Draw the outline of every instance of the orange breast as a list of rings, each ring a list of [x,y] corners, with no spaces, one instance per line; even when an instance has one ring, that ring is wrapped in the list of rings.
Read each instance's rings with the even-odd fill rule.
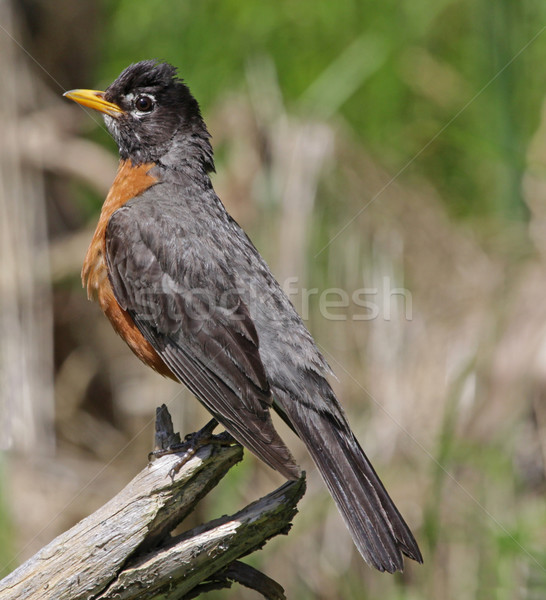
[[[158,181],[148,173],[154,164],[145,164],[134,167],[130,161],[121,161],[116,177],[102,208],[98,224],[85,258],[82,271],[82,283],[87,289],[88,299],[97,300],[101,308],[112,324],[115,330],[129,346],[139,359],[163,375],[176,379],[152,346],[142,335],[127,312],[121,308],[116,300],[108,278],[105,256],[105,235],[107,224],[113,213],[131,199],[142,193]]]

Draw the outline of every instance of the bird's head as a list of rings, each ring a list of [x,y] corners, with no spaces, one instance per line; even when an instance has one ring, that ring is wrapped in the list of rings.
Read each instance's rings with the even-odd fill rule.
[[[134,164],[158,163],[171,168],[183,168],[184,164],[202,167],[206,172],[214,169],[210,136],[201,115],[199,106],[189,89],[177,75],[176,68],[169,64],[149,60],[129,65],[104,92],[84,89],[71,90],[63,95],[84,106],[103,112],[105,124],[118,145],[121,159],[130,159]]]

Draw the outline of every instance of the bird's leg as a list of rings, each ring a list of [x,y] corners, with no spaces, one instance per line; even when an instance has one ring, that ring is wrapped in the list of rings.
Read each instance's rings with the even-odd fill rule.
[[[202,428],[197,432],[186,435],[183,442],[176,443],[164,448],[160,448],[155,450],[149,454],[149,459],[156,458],[169,454],[181,454],[180,458],[170,471],[169,474],[172,478],[193,457],[200,448],[209,444],[214,443],[222,445],[232,445],[235,441],[229,433],[224,432],[216,436],[212,435],[214,430],[218,425],[218,422],[213,418]]]

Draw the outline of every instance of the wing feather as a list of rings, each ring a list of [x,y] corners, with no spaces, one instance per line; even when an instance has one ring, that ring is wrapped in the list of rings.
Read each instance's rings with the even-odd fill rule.
[[[188,387],[213,415],[235,438],[268,464],[289,478],[298,477],[299,471],[290,453],[273,427],[269,411],[272,401],[269,385],[259,353],[259,339],[249,312],[231,280],[228,269],[222,269],[223,257],[215,257],[195,232],[185,230],[174,205],[171,209],[172,214],[159,210],[156,203],[141,198],[136,202],[127,204],[113,214],[106,229],[106,257],[109,278],[117,301],[132,317],[137,327],[180,381]]]

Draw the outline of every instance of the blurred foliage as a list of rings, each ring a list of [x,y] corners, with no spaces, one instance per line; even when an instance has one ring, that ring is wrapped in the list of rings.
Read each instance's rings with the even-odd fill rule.
[[[544,598],[546,587],[546,467],[546,304],[546,195],[546,123],[542,112],[546,90],[546,4],[537,0],[404,0],[271,1],[103,0],[79,17],[90,22],[89,30],[59,26],[77,3],[64,0],[62,12],[45,0],[21,0],[29,14],[55,13],[33,23],[56,23],[55,34],[31,35],[25,45],[41,61],[65,28],[72,36],[69,46],[85,41],[63,65],[55,52],[47,67],[65,87],[105,87],[130,63],[152,57],[175,64],[201,104],[214,138],[218,170],[213,184],[277,272],[300,274],[300,284],[319,289],[381,290],[384,279],[411,292],[412,316],[404,320],[393,299],[393,319],[353,320],[350,305],[346,322],[327,320],[319,309],[319,291],[310,300],[309,325],[340,380],[334,382],[357,434],[415,532],[426,560],[423,566],[409,564],[405,573],[390,577],[369,570],[356,553],[321,482],[292,438],[290,445],[309,472],[309,487],[289,538],[274,540],[251,561],[286,586],[289,598],[307,599]],[[65,529],[110,496],[141,466],[149,448],[151,403],[171,402],[183,434],[206,418],[192,397],[139,365],[79,287],[78,270],[88,237],[79,250],[61,246],[61,255],[73,255],[76,266],[55,283],[56,390],[60,468],[49,474],[49,465],[19,476],[21,489],[38,488],[40,517],[47,524],[51,514],[63,515]],[[301,227],[288,241],[296,250],[288,270],[277,257],[295,215],[283,193],[285,181],[301,165],[298,145],[315,125],[326,129],[334,139],[315,178],[316,192]],[[50,233],[61,241],[95,220],[103,197],[93,187],[74,180],[48,193]],[[280,483],[272,473],[247,456],[206,502],[195,522],[230,512]],[[39,546],[29,507],[34,495],[19,507],[18,531]],[[113,142],[83,114],[79,134],[114,151]],[[246,592],[236,588],[207,598],[248,598]],[[108,461],[110,477],[97,480],[98,465]],[[388,291],[372,296],[379,304],[392,301]],[[79,505],[88,487],[98,495]],[[94,71],[77,73],[79,61]]]
[[[4,456],[0,455],[0,579],[9,573],[11,570],[8,566],[14,558],[14,530],[4,484],[5,476],[4,472],[5,468]]]
[[[432,180],[453,214],[467,216],[480,215],[522,219],[526,213],[520,190],[523,169],[522,152],[536,126],[546,80],[546,73],[540,66],[546,50],[546,36],[541,34],[546,18],[546,5],[536,0],[404,1],[341,0],[333,2],[307,0],[237,1],[166,2],[159,0],[137,3],[130,0],[103,0],[105,29],[100,44],[99,76],[105,84],[129,63],[152,57],[176,63],[206,111],[226,89],[234,90],[245,85],[245,67],[251,58],[265,54],[274,60],[284,98],[290,110],[331,115],[338,110],[379,159],[395,173],[401,170]]]

